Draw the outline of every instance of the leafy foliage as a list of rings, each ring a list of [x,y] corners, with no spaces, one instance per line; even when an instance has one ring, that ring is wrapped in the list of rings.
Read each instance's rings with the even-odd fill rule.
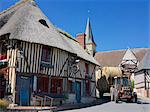
[[[6,100],[2,99],[0,99],[0,109],[6,109],[9,105],[9,104]]]

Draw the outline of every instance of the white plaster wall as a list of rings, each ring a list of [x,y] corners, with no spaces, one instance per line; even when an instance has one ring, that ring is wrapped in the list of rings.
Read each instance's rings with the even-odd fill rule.
[[[96,97],[96,86],[94,82],[91,82],[91,88],[90,86],[91,90],[91,95],[92,97]]]
[[[134,78],[135,78],[135,88],[143,87],[144,85],[144,73],[139,73],[141,74],[137,74]]]
[[[100,80],[101,74],[101,70],[99,69],[95,71],[96,78],[96,82],[99,78]]]
[[[137,95],[140,96],[144,97],[145,93],[145,89],[143,88],[139,88],[141,89],[137,89]]]
[[[77,77],[81,77],[80,78],[82,77],[83,79],[85,76],[85,62],[82,60],[80,60],[79,64],[79,68],[80,72],[77,73]]]
[[[99,98],[100,98],[98,89],[96,89],[96,97]]]
[[[99,69],[95,71],[96,79],[96,86],[97,84],[98,79],[100,79],[101,75],[101,70]],[[97,88],[96,91],[96,97],[99,98],[99,92]]]
[[[89,64],[89,73],[91,77],[92,75],[92,82],[90,84],[90,89],[91,95],[92,97],[96,97],[96,76],[95,70],[96,70],[95,66],[93,64]],[[94,80],[95,82],[93,82]]]

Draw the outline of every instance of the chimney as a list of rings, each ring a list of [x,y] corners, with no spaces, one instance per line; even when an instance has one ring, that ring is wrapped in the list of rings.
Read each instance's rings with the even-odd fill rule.
[[[76,39],[83,48],[86,49],[85,38],[86,35],[83,33],[79,34],[78,33]]]

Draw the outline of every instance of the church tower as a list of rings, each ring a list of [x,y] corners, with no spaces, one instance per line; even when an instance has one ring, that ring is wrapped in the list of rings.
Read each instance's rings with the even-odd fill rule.
[[[90,21],[89,17],[87,20],[86,29],[85,33],[83,33],[77,34],[77,35],[76,39],[83,48],[92,56],[94,56],[96,52],[96,42],[95,44],[94,40],[91,27]]]
[[[92,30],[90,22],[90,20],[88,17],[87,22],[85,34],[85,39],[86,49],[89,54],[93,56],[95,55],[96,51],[96,43],[94,41]]]

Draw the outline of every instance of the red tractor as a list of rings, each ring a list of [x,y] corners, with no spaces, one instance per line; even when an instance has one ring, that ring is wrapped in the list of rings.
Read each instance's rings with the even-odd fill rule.
[[[114,77],[115,81],[115,85],[114,83],[115,87],[115,100],[117,104],[118,102],[119,101],[134,102],[137,102],[137,96],[136,92],[133,92],[133,89],[131,85],[131,80],[128,79],[128,77],[123,76],[121,77]]]

